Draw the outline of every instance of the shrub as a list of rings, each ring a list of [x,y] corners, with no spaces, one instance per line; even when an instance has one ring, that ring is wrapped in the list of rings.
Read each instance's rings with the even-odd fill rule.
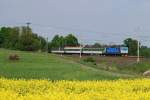
[[[14,61],[19,60],[19,56],[16,54],[12,54],[9,56],[9,60]]]
[[[89,57],[85,59],[84,58],[84,62],[90,62],[95,63],[96,62],[95,59],[91,58],[93,57]]]

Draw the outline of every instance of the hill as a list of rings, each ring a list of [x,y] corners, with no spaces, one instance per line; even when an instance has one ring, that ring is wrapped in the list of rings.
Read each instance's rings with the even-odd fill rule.
[[[17,79],[40,79],[59,80],[92,80],[111,79],[125,78],[134,77],[132,76],[127,74],[123,74],[114,72],[111,72],[95,68],[84,65],[75,61],[69,59],[65,59],[65,57],[60,57],[59,55],[44,53],[34,52],[36,53],[30,52],[17,51],[2,49],[0,49],[0,76],[3,77]],[[15,54],[19,55],[20,59],[19,61],[10,61],[8,58],[10,54]]]

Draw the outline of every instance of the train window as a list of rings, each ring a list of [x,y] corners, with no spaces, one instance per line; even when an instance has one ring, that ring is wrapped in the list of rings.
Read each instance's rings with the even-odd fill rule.
[[[83,48],[83,51],[101,51],[105,49],[102,48]]]
[[[65,49],[65,51],[80,51],[80,49]]]

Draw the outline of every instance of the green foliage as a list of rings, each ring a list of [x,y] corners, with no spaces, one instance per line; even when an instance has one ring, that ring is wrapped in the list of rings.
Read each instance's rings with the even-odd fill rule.
[[[93,62],[91,63],[96,62],[94,58],[90,57],[87,58],[86,59],[85,57],[84,62]]]
[[[60,39],[59,35],[55,35],[51,42],[52,47],[54,48],[58,48],[62,45],[60,43]]]
[[[70,34],[65,37],[66,45],[69,46],[78,46],[79,45],[78,40],[74,35]]]
[[[142,46],[140,49],[140,56],[149,57],[150,57],[150,48],[146,47],[147,46]]]
[[[6,47],[7,49],[7,44],[10,44],[6,42],[9,42],[9,36],[11,32],[11,28],[7,27],[3,27],[0,29],[1,39],[1,47]]]
[[[50,44],[51,48],[56,49],[60,48],[60,49],[64,47],[65,46],[78,46],[79,45],[78,40],[76,37],[71,34],[70,34],[65,37],[57,35],[54,36]]]
[[[48,44],[48,52],[51,53],[52,47],[52,43],[50,41]]]
[[[129,39],[124,40],[124,45],[128,47],[129,49],[129,55],[131,55],[136,56],[137,54],[137,45],[138,41],[131,38],[127,38]],[[141,46],[140,49],[140,56],[146,57],[150,57],[150,48],[149,48],[146,46]]]
[[[39,36],[40,45],[40,49],[43,51],[46,51],[47,49],[47,42],[43,37]]]
[[[27,27],[2,27],[0,30],[0,47],[12,49],[15,49],[27,51],[36,51],[40,49],[43,50],[45,49],[46,42],[44,38],[43,37],[39,37],[38,35],[33,33],[31,28]]]
[[[133,56],[137,55],[137,42],[138,44],[137,40],[135,40],[131,38],[126,38],[128,39],[124,40],[124,45],[128,47],[129,49],[129,55],[135,55]]]
[[[62,49],[65,45],[65,41],[66,41],[64,37],[62,36],[60,36],[59,39],[59,44]]]
[[[19,41],[19,28],[17,27],[13,27],[15,28],[11,28],[7,37],[5,40],[4,47],[7,48],[13,49],[17,49],[18,47],[17,46],[19,45],[17,45]]]
[[[95,65],[93,66],[97,65],[96,62],[96,60],[95,59],[91,57],[86,57],[88,58],[83,59],[83,63],[84,61],[86,65],[87,64],[91,66]]]
[[[22,32],[24,33],[20,35],[20,41],[19,39],[20,48],[21,50],[28,51],[35,51],[40,49],[40,43],[39,39],[37,35],[32,33],[33,32],[29,31],[24,27],[23,31],[24,30],[27,32]]]
[[[1,48],[4,41],[4,38],[2,33],[0,33],[0,46]]]
[[[91,46],[94,48],[101,48],[103,46],[99,43],[95,43],[95,44]]]

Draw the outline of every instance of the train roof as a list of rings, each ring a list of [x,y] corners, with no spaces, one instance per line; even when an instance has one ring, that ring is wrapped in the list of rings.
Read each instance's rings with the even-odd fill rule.
[[[75,47],[71,46],[67,46],[63,48],[66,49],[82,49],[84,47],[80,46],[73,46]]]

